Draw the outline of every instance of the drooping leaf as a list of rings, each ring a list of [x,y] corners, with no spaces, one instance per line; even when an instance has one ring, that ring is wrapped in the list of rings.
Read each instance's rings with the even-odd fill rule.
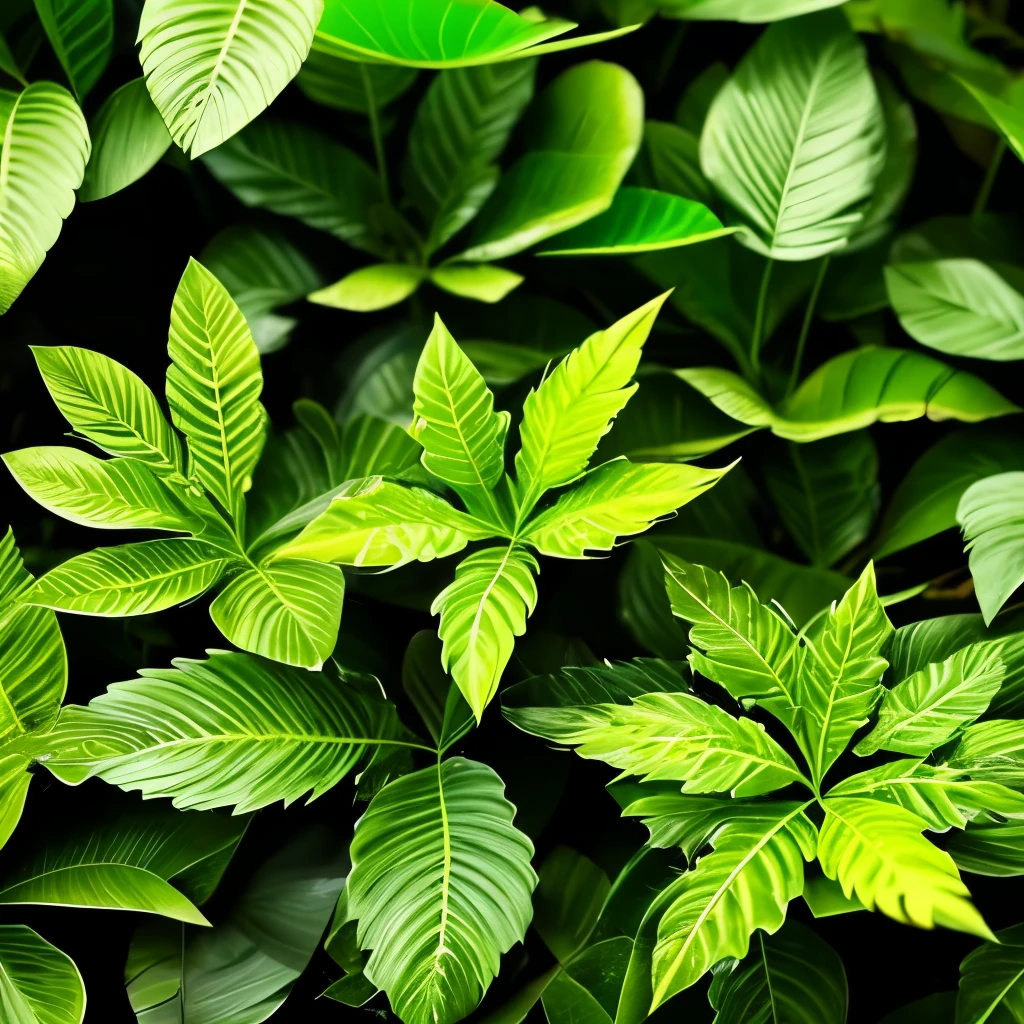
[[[477,762],[453,758],[390,783],[372,801],[357,826],[350,850],[353,866],[347,887],[350,915],[358,921],[358,944],[373,951],[364,971],[369,979],[387,993],[395,1013],[409,1023],[453,1024],[475,1008],[498,969],[498,957],[523,937],[531,915],[530,896],[537,879],[530,865],[534,846],[512,823],[514,808],[504,797],[504,786],[493,770]],[[391,940],[396,931],[404,937],[400,943]]]
[[[397,66],[368,64],[339,57],[319,50],[313,46],[296,79],[296,84],[313,101],[337,109],[367,114],[371,104],[381,111],[410,89],[418,77],[418,70]]]
[[[558,846],[548,855],[540,869],[534,900],[533,925],[551,952],[562,964],[566,964],[576,952],[585,946],[597,923],[611,887],[608,876],[589,858],[566,846]]]
[[[375,263],[352,272],[334,283],[310,293],[307,297],[309,301],[334,308],[358,312],[369,312],[387,308],[405,300],[414,293],[427,276],[425,268],[404,263]]]
[[[743,243],[774,259],[808,260],[841,248],[863,218],[863,204],[870,196],[884,160],[885,134],[881,107],[861,45],[841,12],[827,11],[773,25],[763,34],[716,96],[704,125],[700,153],[703,172],[737,210],[747,230],[738,236]]]
[[[76,189],[81,185],[91,148],[86,120],[72,96],[58,84],[35,81],[19,93],[0,89],[0,126],[4,127],[0,157],[6,170],[0,182],[0,314],[6,312],[42,264],[48,250],[56,242],[64,220],[73,210]]]
[[[114,13],[112,0],[35,0],[35,8],[49,40],[77,96],[82,100],[100,78],[111,55],[113,41]]]
[[[1017,925],[1000,931],[989,941],[970,953],[961,963],[959,990],[956,1003],[956,1024],[983,1024],[988,1021],[1009,1021],[1018,1019],[1024,1002],[1024,927]]]
[[[215,148],[259,115],[296,74],[308,53],[324,0],[233,0],[227,3],[202,2],[198,7],[188,0],[146,0],[139,26],[140,58],[149,92],[175,143],[193,158]]]
[[[70,957],[44,939],[28,926],[20,924],[2,924],[0,928],[0,1007],[8,1024],[83,1024],[86,1005],[86,991],[80,972]]]

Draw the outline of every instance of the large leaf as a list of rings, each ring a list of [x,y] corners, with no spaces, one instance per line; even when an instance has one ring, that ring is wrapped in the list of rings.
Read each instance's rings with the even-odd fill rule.
[[[545,491],[573,481],[581,475],[603,435],[636,390],[636,384],[630,386],[646,340],[667,295],[658,296],[603,331],[593,334],[567,356],[525,399],[520,433],[522,446],[515,460],[522,516],[528,514]]]
[[[1021,523],[1024,518],[1024,472],[1006,472],[985,478],[973,484],[964,492],[957,509],[957,521],[962,525],[970,556],[969,563],[982,613],[987,625],[991,622],[1007,600],[1024,580],[1024,545],[1021,533]]]
[[[885,128],[880,104],[861,45],[841,12],[829,11],[773,25],[760,38],[713,100],[702,134],[700,155],[703,171],[738,212],[748,230],[740,234],[741,241],[774,259],[808,260],[841,248],[863,218],[863,204],[870,196],[884,160]]]
[[[737,374],[711,367],[677,370],[677,374],[712,401],[721,411],[752,427],[770,427],[776,435],[795,441],[813,441],[866,427],[876,422],[907,421],[925,416],[934,421],[954,419],[966,422],[976,422],[1017,412],[1018,408],[980,379],[964,371],[954,369],[919,352],[889,348],[864,347],[837,356],[816,369],[777,410]]]
[[[455,578],[434,600],[430,613],[440,615],[439,634],[443,642],[442,664],[449,671],[479,721],[486,707],[495,694],[502,674],[512,654],[514,638],[525,633],[527,617],[534,611],[537,599],[536,574],[539,568],[533,556],[516,544],[503,548],[487,548],[465,558],[457,568]]]
[[[231,806],[239,814],[282,800],[289,805],[308,792],[312,800],[334,786],[380,745],[407,743],[398,737],[394,707],[383,700],[379,686],[365,678],[329,673],[319,676],[239,653],[211,652],[208,660],[175,659],[172,669],[143,669],[140,678],[114,684],[84,707],[68,705],[47,742],[47,767],[62,780],[76,784],[93,775],[123,789],[140,791],[144,798],[170,798],[181,811]]]
[[[1019,1020],[1024,1006],[1024,926],[1017,925],[998,932],[992,939],[970,953],[961,963],[959,991],[956,1006],[956,1024],[980,1024]]]
[[[948,854],[929,843],[922,834],[927,821],[904,808],[881,801],[855,797],[837,797],[824,800],[826,815],[818,841],[818,856],[827,877],[840,881],[845,897],[855,896],[868,908],[878,910],[899,921],[928,929],[940,925],[990,939],[992,934],[969,899],[969,894]]]
[[[211,604],[210,613],[214,622],[227,639],[242,649],[290,665],[318,671],[333,651],[337,640],[344,594],[344,576],[339,568],[308,559],[286,558],[250,568],[233,578]]]
[[[226,4],[203,0],[198,5],[188,0],[146,0],[139,26],[140,58],[150,93],[175,143],[194,158],[215,148],[262,112],[298,71],[310,48],[316,26],[323,9],[323,0],[230,0]]]
[[[580,224],[608,208],[639,147],[643,121],[643,94],[631,73],[614,64],[591,61],[566,70],[543,92],[529,112],[524,129],[525,154],[504,174],[474,224],[470,247],[462,257],[473,260],[497,260],[527,248],[535,243]]]
[[[947,354],[1003,361],[1019,359],[1024,355],[1024,297],[991,266],[976,259],[959,258],[917,263],[900,263],[885,267],[885,279],[890,300],[904,330],[920,343]]]
[[[521,539],[533,545],[543,554],[572,558],[585,558],[588,551],[611,551],[618,539],[643,532],[657,520],[697,497],[720,479],[724,471],[702,469],[690,466],[648,463],[634,464],[622,459],[601,465],[586,475],[578,486],[561,496],[553,506],[537,515],[527,526]]]
[[[964,773],[973,779],[997,782],[1015,788],[1024,788],[1024,726],[1019,721],[1010,719],[996,719],[973,724],[966,729],[955,747],[943,759],[948,767]]]
[[[86,992],[80,972],[70,957],[45,940],[27,925],[3,923],[0,927],[0,1009],[4,1009],[4,1020],[9,1024],[83,1024],[86,1005]]]
[[[171,539],[102,548],[69,559],[39,579],[22,597],[26,602],[63,611],[90,615],[113,616],[139,615],[166,609],[203,593],[217,581],[228,563],[224,550],[202,541],[187,539]]]
[[[217,179],[228,188],[246,205],[265,208],[282,215],[294,217],[312,227],[329,232],[352,245],[379,254],[384,254],[370,227],[369,213],[372,208],[383,201],[380,180],[359,156],[321,134],[299,123],[262,118],[242,133],[204,157],[204,162]]]
[[[82,99],[96,83],[102,74],[111,55],[113,42],[114,13],[112,0],[35,0],[35,7],[48,38],[77,96]]]
[[[85,118],[72,96],[63,88],[51,82],[34,82],[18,94],[0,89],[0,125],[4,126],[1,156],[5,171],[0,181],[0,314],[6,312],[38,269],[60,233],[63,220],[73,211],[76,189],[81,185],[91,146]]]
[[[265,413],[259,399],[263,384],[259,355],[244,317],[219,279],[192,258],[175,292],[168,345],[171,364],[167,372],[167,395],[173,421],[188,439],[190,470],[238,524],[242,523],[244,497],[264,443]]]
[[[409,1024],[452,1024],[474,1010],[498,970],[499,956],[523,937],[531,915],[530,896],[537,879],[530,865],[534,846],[512,823],[514,808],[505,798],[503,783],[488,766],[456,757],[389,783],[373,800],[357,825],[350,850],[353,866],[347,887],[350,915],[358,921],[358,944],[373,951],[364,971],[369,979],[387,993],[394,1012]]]

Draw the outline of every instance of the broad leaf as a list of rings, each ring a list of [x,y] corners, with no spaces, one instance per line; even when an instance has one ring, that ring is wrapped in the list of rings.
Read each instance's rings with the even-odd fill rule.
[[[1000,931],[987,942],[970,953],[961,963],[959,990],[956,1005],[956,1024],[984,1024],[988,1022],[1016,1021],[1024,1008],[1024,926],[1017,925]]]
[[[186,539],[151,541],[98,549],[69,559],[39,579],[23,596],[24,602],[64,611],[91,615],[114,616],[140,615],[165,609],[202,594],[218,580],[228,563],[224,550],[202,541]]]
[[[68,705],[47,742],[47,767],[62,780],[76,784],[94,775],[123,789],[140,791],[144,798],[170,798],[181,811],[231,806],[238,815],[282,800],[289,805],[308,792],[313,800],[335,785],[381,744],[400,741],[393,705],[383,700],[379,686],[365,678],[329,672],[318,676],[239,653],[212,652],[207,660],[176,659],[170,669],[143,669],[140,678],[114,684],[84,707]]]
[[[148,93],[144,79],[140,77],[121,86],[110,95],[93,118],[90,125],[93,148],[78,197],[83,202],[98,200],[114,194],[144,176],[160,160],[172,143],[171,137]]]
[[[826,876],[839,881],[847,898],[855,895],[868,909],[876,909],[896,920],[928,929],[940,925],[989,939],[992,934],[969,899],[969,894],[948,854],[929,843],[921,834],[928,822],[904,808],[881,801],[855,797],[837,797],[824,800],[826,815],[818,841],[818,856]]]
[[[714,99],[702,132],[700,153],[703,172],[736,209],[748,230],[739,235],[742,242],[774,259],[808,260],[841,248],[863,218],[863,202],[870,197],[884,159],[885,134],[882,110],[861,45],[842,13],[831,11],[773,25],[764,33]]]
[[[85,118],[72,96],[62,87],[50,82],[34,82],[18,94],[0,89],[0,125],[4,128],[0,155],[5,171],[0,181],[0,314],[7,311],[43,262],[47,252],[58,238],[63,221],[73,210],[76,189],[81,185],[91,146]]]
[[[77,96],[81,99],[90,91],[102,74],[111,55],[113,41],[114,13],[112,0],[35,0],[35,7],[48,38]]]
[[[215,148],[258,116],[297,73],[311,46],[314,31],[323,9],[323,0],[233,0],[227,3],[202,2],[198,7],[188,0],[146,0],[139,26],[140,59],[150,93],[175,143],[194,158]]]
[[[243,315],[219,280],[192,258],[175,292],[168,345],[171,364],[167,372],[167,395],[173,422],[187,436],[191,473],[197,475],[203,486],[241,526],[244,506],[243,492],[247,490],[264,442],[266,414],[258,399],[263,385],[259,356]]]
[[[7,1024],[83,1024],[86,1005],[86,991],[80,972],[70,957],[45,940],[28,926],[20,924],[2,924],[0,928],[0,1006]]]
[[[969,823],[963,832],[953,833],[946,848],[957,866],[963,872],[993,877],[1018,877],[1024,874],[1024,825],[1018,819],[1004,822],[992,822]]]
[[[525,550],[513,544],[505,548],[488,548],[472,554],[459,564],[454,581],[438,594],[431,606],[431,614],[440,615],[439,634],[443,642],[442,665],[450,673],[479,721],[485,709],[495,694],[502,674],[512,654],[514,638],[525,633],[527,617],[534,611],[537,599],[536,573],[540,570],[535,559]]]
[[[373,799],[357,826],[350,850],[353,866],[347,887],[350,915],[358,921],[359,946],[373,950],[365,969],[366,976],[387,993],[394,1012],[409,1023],[453,1024],[475,1008],[498,969],[499,956],[523,937],[531,915],[530,896],[537,879],[530,865],[534,846],[512,823],[514,808],[505,798],[503,783],[487,765],[455,757],[390,783]]]
[[[973,779],[996,782],[1018,789],[1024,789],[1024,725],[1017,720],[1007,719],[996,719],[973,724],[966,729],[955,747],[942,759],[947,766],[967,775]]]
[[[306,298],[317,304],[355,312],[370,312],[390,307],[410,297],[428,275],[425,268],[405,263],[378,263],[356,270],[330,285],[310,293]]]
[[[725,471],[707,470],[689,466],[648,463],[634,464],[620,458],[590,471],[575,488],[562,495],[552,507],[542,512],[529,522],[521,538],[543,554],[572,558],[586,557],[586,552],[609,551],[615,546],[617,539],[643,532],[657,520],[697,497],[719,480]]]
[[[344,576],[339,568],[303,558],[279,558],[272,562],[247,569],[232,579],[211,604],[211,618],[227,639],[242,649],[288,665],[319,671],[334,649],[338,636],[344,593]]]

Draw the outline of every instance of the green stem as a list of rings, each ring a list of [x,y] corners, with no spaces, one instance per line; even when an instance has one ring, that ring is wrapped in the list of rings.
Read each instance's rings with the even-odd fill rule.
[[[774,261],[769,256],[766,262],[759,289],[751,342],[751,366],[755,377],[759,378],[761,369],[760,358],[760,352],[764,331],[768,289]]]
[[[787,398],[795,389],[798,381],[807,339],[818,297],[830,263],[831,255],[829,254],[822,259],[808,302],[802,324],[788,386],[786,394]]]
[[[972,209],[972,217],[977,218],[985,211],[993,186],[1002,162],[1003,157],[1007,149],[1007,145],[1004,139],[1000,138],[989,164]]]
[[[360,63],[359,68],[366,98],[376,160],[384,201],[390,207],[391,201],[385,151],[381,130],[378,110],[368,70],[365,64]]]

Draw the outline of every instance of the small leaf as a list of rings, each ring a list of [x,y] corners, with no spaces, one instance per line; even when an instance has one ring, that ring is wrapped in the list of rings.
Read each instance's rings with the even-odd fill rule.
[[[492,304],[499,302],[522,283],[524,279],[521,275],[494,264],[467,264],[453,263],[443,265],[431,271],[430,276],[431,282],[443,290],[458,296]]]
[[[80,972],[70,957],[49,943],[29,927],[19,924],[2,924],[0,928],[0,1006],[4,1007],[9,1024],[83,1024],[86,1005],[86,991]]]
[[[332,284],[307,295],[308,300],[317,304],[350,311],[369,312],[391,307],[406,299],[415,292],[427,275],[425,268],[403,263],[377,263],[354,271]]]

